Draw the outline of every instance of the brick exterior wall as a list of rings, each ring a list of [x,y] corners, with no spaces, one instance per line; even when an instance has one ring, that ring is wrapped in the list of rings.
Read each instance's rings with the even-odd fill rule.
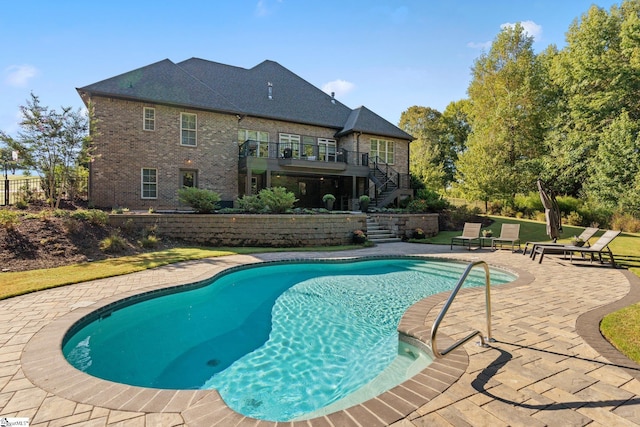
[[[155,227],[158,235],[180,239],[197,244],[215,246],[225,246],[294,247],[342,245],[352,243],[352,232],[358,229],[366,230],[366,215],[362,214],[279,215],[217,214],[210,215],[198,214],[126,214],[126,215],[109,215],[109,224],[121,228],[141,230],[147,228]]]
[[[94,159],[91,166],[90,191],[90,200],[95,206],[102,207],[120,206],[135,209],[144,209],[151,207],[158,209],[179,207],[177,193],[180,183],[180,170],[198,171],[198,187],[218,192],[223,200],[234,200],[237,194],[238,153],[237,142],[237,120],[235,116],[115,99],[98,97],[93,99],[98,132],[94,136]],[[197,114],[197,147],[192,147],[180,145],[180,116],[181,112]],[[158,181],[158,199],[141,199],[141,172],[142,168],[157,169]],[[155,107],[155,131],[143,131],[143,107]]]
[[[94,206],[105,208],[124,207],[136,210],[152,208],[158,210],[187,208],[178,202],[177,192],[180,187],[181,171],[193,171],[197,173],[198,187],[218,192],[227,205],[235,203],[239,193],[239,184],[244,186],[245,178],[238,175],[238,129],[268,132],[270,142],[278,142],[280,132],[333,140],[338,129],[252,117],[240,118],[233,114],[226,114],[118,99],[99,96],[95,96],[90,100],[93,104],[97,121],[97,132],[93,134],[94,142],[89,187],[89,200]],[[349,164],[360,164],[362,153],[369,153],[371,135],[361,135],[359,139],[360,155],[356,153],[356,136],[352,134],[337,140],[337,149],[343,148],[349,151]],[[197,115],[197,147],[181,146],[180,141],[180,113],[191,113]],[[158,197],[154,199],[142,199],[141,173],[143,168],[156,169],[158,181]],[[396,143],[394,169],[402,174],[407,174],[408,141],[379,137]],[[155,108],[155,130],[146,132],[143,128],[143,107]]]

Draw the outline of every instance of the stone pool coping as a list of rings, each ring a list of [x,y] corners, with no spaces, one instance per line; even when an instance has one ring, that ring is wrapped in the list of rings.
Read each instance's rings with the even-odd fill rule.
[[[53,394],[77,402],[122,411],[140,412],[181,413],[186,418],[192,418],[203,425],[254,425],[258,420],[241,415],[228,407],[216,390],[172,390],[144,388],[117,383],[97,378],[73,368],[65,359],[61,349],[63,340],[67,332],[79,321],[97,310],[138,295],[177,286],[173,284],[162,284],[148,289],[126,292],[93,303],[89,301],[43,327],[25,346],[22,356],[22,365],[25,375],[37,386]],[[417,375],[377,397],[344,410],[308,420],[309,426],[324,425],[329,421],[335,425],[342,425],[352,417],[370,425],[382,422],[389,424],[404,418],[442,393],[460,378],[469,365],[469,356],[462,346],[441,359],[437,359]],[[425,326],[426,314],[447,298],[447,294],[437,294],[422,300],[410,307],[405,313],[398,328],[399,332],[428,344],[430,337],[430,328]],[[491,264],[491,266],[506,269],[518,275],[515,281],[499,287],[521,286],[533,281],[533,276],[526,271]],[[453,342],[446,335],[439,333],[439,340],[444,343]],[[461,294],[479,292],[478,288],[461,289]],[[417,256],[426,259],[442,259],[441,257]],[[227,266],[219,270],[217,274],[235,266]],[[347,259],[381,258],[362,256]],[[265,421],[260,421],[260,425],[270,425]]]

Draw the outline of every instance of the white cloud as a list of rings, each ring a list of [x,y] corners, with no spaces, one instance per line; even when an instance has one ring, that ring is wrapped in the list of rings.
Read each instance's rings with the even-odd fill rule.
[[[8,85],[18,87],[23,87],[28,85],[30,79],[34,77],[38,74],[38,70],[34,67],[30,65],[25,64],[23,65],[12,65],[6,68],[5,71],[6,76],[5,81]]]
[[[283,3],[283,0],[258,0],[255,10],[255,16],[266,16],[272,14],[277,4]]]
[[[537,42],[542,34],[542,27],[534,22],[532,21],[521,21],[520,23],[523,28],[525,33],[529,36],[534,38]],[[517,24],[513,23],[505,23],[501,25],[502,29],[509,27],[513,27]]]
[[[331,94],[331,92],[335,92],[335,96],[339,98],[347,94],[352,91],[356,87],[353,83],[343,80],[339,79],[323,84],[322,89],[326,94]]]
[[[479,49],[483,50],[488,49],[491,47],[492,41],[489,41],[485,42],[471,42],[467,43],[467,47],[475,49]]]

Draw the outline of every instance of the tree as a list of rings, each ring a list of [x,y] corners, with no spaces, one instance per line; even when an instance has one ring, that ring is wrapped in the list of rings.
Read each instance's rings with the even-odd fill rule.
[[[402,129],[416,138],[411,144],[410,153],[410,173],[426,187],[434,189],[444,188],[446,180],[444,165],[448,150],[445,144],[442,114],[437,110],[427,107],[413,106],[402,113],[399,125]]]
[[[446,185],[450,184],[455,180],[456,164],[459,154],[465,151],[468,136],[471,131],[467,113],[469,106],[469,100],[454,101],[448,104],[443,113],[441,118],[443,125],[443,134],[442,139],[447,142],[441,145],[447,150],[444,156],[444,162],[443,166],[445,173]]]
[[[609,208],[617,208],[624,196],[633,191],[636,182],[636,178],[640,172],[640,123],[631,120],[628,113],[624,112],[602,131],[592,164],[589,180],[585,185],[587,194],[599,203]]]
[[[550,69],[550,75],[553,85],[559,89],[558,99],[561,108],[546,141],[551,155],[546,168],[546,179],[557,183],[559,191],[576,196],[582,194],[583,184],[591,181],[592,160],[602,141],[601,133],[625,111],[631,121],[640,120],[640,105],[637,101],[640,91],[640,1],[624,1],[620,7],[613,6],[609,12],[594,5],[587,12],[573,22],[567,33],[567,46],[553,57]]]
[[[79,162],[84,157],[88,156],[88,150],[90,139],[89,132],[89,118],[82,114],[80,110],[74,111],[69,107],[63,107],[60,113],[41,104],[39,98],[32,93],[25,106],[20,106],[22,117],[20,124],[21,129],[15,142],[24,158],[23,163],[32,167],[42,174],[47,197],[51,206],[57,208]]]
[[[496,37],[489,52],[480,56],[475,62],[472,72],[473,77],[468,89],[469,97],[468,115],[471,131],[467,140],[466,151],[461,154],[457,166],[457,180],[466,197],[479,197],[483,200],[500,198],[511,201],[516,193],[529,191],[540,171],[540,158],[545,152],[543,143],[548,102],[544,88],[546,81],[545,69],[532,50],[533,38],[526,35],[522,26],[517,24],[513,27],[506,27]]]

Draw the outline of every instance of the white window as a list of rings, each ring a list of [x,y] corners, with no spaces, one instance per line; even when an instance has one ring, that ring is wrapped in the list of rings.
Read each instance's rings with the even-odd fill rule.
[[[319,159],[323,161],[332,162],[336,162],[336,141],[334,140],[322,138],[318,138]]]
[[[371,139],[370,142],[371,145],[370,150],[370,155],[371,159],[375,161],[377,156],[379,160],[388,164],[394,164],[395,152],[395,143],[392,141],[383,140],[379,139]]]
[[[255,156],[260,157],[268,157],[269,134],[268,132],[247,130],[245,129],[238,129],[238,143],[242,144],[247,141],[257,141],[257,148]]]
[[[279,152],[281,156],[286,158],[290,157],[295,158],[300,158],[300,135],[289,134],[281,133],[279,136]]]
[[[181,113],[181,145],[190,146],[197,146],[197,136],[196,132],[197,124],[197,119],[196,114],[185,113]]]
[[[153,168],[143,168],[141,172],[141,193],[143,199],[153,199],[157,198],[157,189],[158,185],[157,178],[157,169]]]
[[[155,108],[145,107],[143,109],[143,129],[147,131],[154,131],[155,129]]]

